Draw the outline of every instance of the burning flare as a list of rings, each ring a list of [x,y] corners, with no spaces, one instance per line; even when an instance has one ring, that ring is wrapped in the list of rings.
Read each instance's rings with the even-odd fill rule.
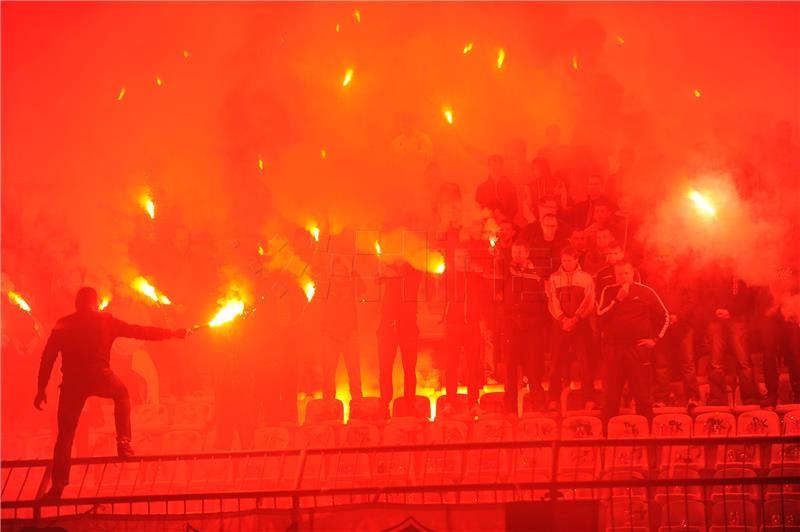
[[[243,301],[239,299],[231,299],[224,303],[222,307],[208,324],[211,327],[215,327],[231,321],[244,313],[244,308],[245,306]]]
[[[346,71],[342,84],[343,87],[347,87],[350,83],[352,79],[354,72],[355,71],[351,68]]]
[[[161,78],[157,76],[156,78],[156,82],[157,86],[162,86],[162,82]]]
[[[472,51],[474,44],[473,42],[470,42],[466,44],[463,49],[463,54],[465,55],[471,51]]]
[[[381,249],[380,243],[377,241],[375,243],[375,250],[377,255],[380,256],[382,252]]]
[[[316,287],[313,281],[309,280],[303,284],[303,290],[309,303],[311,302],[315,294]]]
[[[183,56],[186,60],[187,58],[188,60],[189,54],[188,50],[184,50],[183,52]]]
[[[701,97],[701,93],[700,93],[699,89],[694,89],[693,93],[696,98],[700,98]]]
[[[572,67],[574,70],[578,70],[578,61],[577,56],[573,56],[572,59]]]
[[[491,247],[495,247],[497,243],[498,239],[498,237],[496,236],[491,236],[489,239],[489,243]]]
[[[306,226],[306,228],[313,237],[316,242],[319,242],[320,230],[318,226],[313,222],[309,222]]]
[[[452,125],[453,123],[453,114],[451,109],[446,107],[443,111],[444,116],[447,122]]]
[[[9,290],[8,297],[10,301],[26,312],[31,313],[31,308],[22,296],[15,292]]]
[[[625,41],[623,37],[617,34],[616,39],[619,44],[625,44]]]
[[[118,101],[122,101],[123,98],[125,94],[125,88],[123,87],[119,93],[118,97],[117,98]]]
[[[258,249],[257,247],[258,253],[261,256],[265,255],[264,254],[264,250],[262,246],[260,245],[258,245]]]
[[[497,57],[497,69],[501,69],[503,65],[505,57],[505,54],[504,49],[500,48],[498,52]]]
[[[340,25],[337,23],[335,27],[335,30],[337,33],[340,32]]]
[[[361,15],[359,10],[357,8],[354,12],[354,17],[357,23],[360,23],[361,21]]]
[[[106,296],[102,297],[98,305],[98,310],[101,311],[105,310],[109,304],[111,299],[110,297],[104,297]]]
[[[147,213],[152,220],[155,216],[155,206],[154,202],[151,197],[149,192],[146,192],[139,200],[139,202],[142,207]]]
[[[264,169],[264,162],[261,156],[259,154],[258,160],[258,164],[259,170],[263,171]]]
[[[158,292],[155,287],[148,282],[144,277],[138,276],[131,283],[132,288],[141,293],[153,301],[165,305],[170,305],[171,303],[170,299],[162,293]]]
[[[692,190],[688,195],[688,196],[693,202],[698,210],[703,214],[710,217],[715,218],[717,214],[716,208],[712,205],[708,199],[704,197],[701,193],[696,190]]]

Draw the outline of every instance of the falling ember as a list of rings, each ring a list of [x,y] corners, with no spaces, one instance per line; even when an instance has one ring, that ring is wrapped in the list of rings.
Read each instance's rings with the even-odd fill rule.
[[[244,313],[244,302],[238,299],[233,299],[226,302],[208,324],[211,327],[215,327],[231,321]]]
[[[698,210],[702,213],[710,217],[716,217],[716,209],[701,193],[696,190],[692,190],[688,195],[688,196],[693,202]]]
[[[303,286],[303,290],[308,301],[311,302],[315,294],[316,289],[315,285],[313,281],[307,281]]]
[[[625,41],[622,36],[618,35],[616,37],[616,41],[620,44],[625,44]]]
[[[443,110],[444,116],[448,123],[452,125],[453,123],[453,114],[451,109],[447,108]]]
[[[325,149],[321,149],[320,154],[323,159],[325,159],[327,157],[327,153]]]
[[[573,56],[572,59],[572,67],[574,70],[578,70],[578,61],[577,56]]]
[[[160,77],[156,77],[156,82],[157,86],[162,86],[162,81]]]
[[[142,207],[147,213],[150,218],[154,220],[155,214],[155,205],[152,199],[148,193],[140,198],[139,202]]]
[[[171,301],[165,295],[158,292],[153,285],[152,285],[143,277],[139,276],[132,281],[131,286],[136,290],[155,302],[165,305],[170,305]]]
[[[103,297],[99,303],[98,308],[101,312],[102,311],[106,309],[110,302],[110,298],[108,297]]]
[[[505,57],[505,54],[504,49],[500,48],[498,52],[497,57],[497,69],[501,69],[503,65]]]
[[[463,54],[465,55],[471,51],[472,51],[474,44],[473,42],[470,42],[466,44],[463,49]]]
[[[125,88],[123,87],[120,91],[117,98],[118,101],[122,101],[123,98],[125,94]]]
[[[498,238],[497,236],[493,236],[489,238],[489,243],[491,247],[495,247],[498,240]]]
[[[375,245],[376,254],[379,256],[382,254],[380,243],[377,241],[376,240]]]
[[[31,313],[31,308],[24,298],[15,292],[9,290],[8,297],[10,301],[26,312]]]
[[[694,89],[693,93],[696,98],[700,98],[701,94],[699,90],[700,89]]]
[[[183,53],[183,57],[186,59],[188,59],[189,55],[189,52],[186,50],[184,50]]]
[[[258,247],[258,254],[261,256],[265,255],[264,254],[264,250],[262,246],[260,244]]]
[[[258,159],[258,164],[259,170],[263,171],[264,169],[264,164],[263,160],[261,156],[259,156]]]
[[[347,87],[350,83],[352,79],[354,71],[352,68],[346,71],[342,84],[343,87]]]
[[[340,25],[337,23],[335,27],[335,31],[338,32],[340,32]]]
[[[359,10],[355,10],[354,13],[354,17],[357,23],[360,23],[361,21],[361,17],[360,12]]]

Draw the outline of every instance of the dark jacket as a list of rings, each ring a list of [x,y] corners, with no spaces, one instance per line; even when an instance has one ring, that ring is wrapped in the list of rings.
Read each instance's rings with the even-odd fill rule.
[[[500,179],[489,179],[479,184],[476,190],[475,199],[479,206],[493,211],[498,210],[505,216],[508,221],[513,220],[518,208],[518,202],[516,189],[513,183],[505,177]]]
[[[596,277],[596,293],[601,295],[604,288],[611,285],[616,284],[616,275],[614,265],[610,264],[599,270]],[[642,282],[641,276],[638,269],[634,268],[634,281],[640,283]]]
[[[521,266],[511,263],[503,283],[504,287],[503,298],[504,316],[511,319],[543,319],[548,316],[547,301],[543,277],[536,270],[532,262],[528,261],[527,265]]]
[[[75,313],[59,319],[54,327],[42,353],[38,379],[39,390],[45,390],[58,353],[62,353],[62,371],[64,380],[78,379],[109,368],[111,346],[116,338],[122,337],[146,340],[163,340],[172,337],[172,331],[156,327],[132,325],[115,318],[107,313],[90,311]]]
[[[616,284],[606,287],[601,294],[597,313],[599,318],[604,340],[613,345],[635,345],[640,339],[659,339],[663,337],[669,325],[669,312],[653,289],[640,283],[632,283],[628,297],[619,302],[616,297],[622,285]]]

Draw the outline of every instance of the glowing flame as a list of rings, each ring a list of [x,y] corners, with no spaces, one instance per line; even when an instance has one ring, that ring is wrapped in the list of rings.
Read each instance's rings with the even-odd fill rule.
[[[162,82],[161,78],[157,76],[156,78],[156,82],[157,86],[162,86]]]
[[[265,255],[264,254],[264,250],[262,246],[260,244],[258,247],[258,254],[261,256]]]
[[[335,31],[338,32],[340,32],[340,25],[337,23],[335,27]]]
[[[578,70],[578,61],[577,56],[573,56],[572,59],[572,67],[574,70]]]
[[[375,247],[376,253],[379,257],[382,253],[380,243],[377,241],[375,243]]]
[[[696,98],[700,98],[701,94],[699,90],[700,89],[694,89],[693,93]]]
[[[141,198],[140,196],[139,202],[142,207],[147,213],[150,218],[154,220],[155,214],[155,205],[149,193],[145,193]]]
[[[325,149],[321,149],[320,153],[322,158],[325,159],[327,156],[327,151]]]
[[[303,286],[303,290],[309,303],[311,302],[315,294],[316,288],[314,282],[309,280]]]
[[[353,14],[354,14],[354,17],[357,23],[360,23],[361,21],[361,16],[360,11],[356,9]]]
[[[102,311],[106,309],[110,302],[110,297],[102,297],[101,301],[99,303],[98,308],[101,312]]]
[[[473,42],[468,42],[463,48],[463,54],[465,54],[465,55],[471,51],[472,51],[474,44]]]
[[[343,87],[347,87],[350,83],[352,79],[354,72],[355,71],[351,68],[347,70],[343,79],[342,85]]]
[[[489,243],[491,247],[495,247],[497,243],[498,239],[498,237],[497,236],[493,236],[489,238]]]
[[[306,228],[313,237],[316,242],[319,242],[320,230],[318,226],[313,222],[309,222],[306,226]]]
[[[31,313],[31,308],[22,296],[15,292],[9,290],[8,297],[10,301],[26,312]]]
[[[140,276],[134,279],[131,284],[132,288],[141,293],[153,301],[165,305],[170,305],[171,301],[163,293],[159,293],[154,286],[149,283],[144,277]]]
[[[498,52],[497,57],[497,69],[501,69],[503,65],[505,57],[505,54],[504,49],[500,48]]]
[[[445,118],[448,123],[452,125],[453,123],[453,114],[451,109],[447,108],[446,107],[443,111],[444,115]]]
[[[264,162],[261,156],[259,156],[258,159],[258,164],[259,170],[263,171],[264,169]]]
[[[212,319],[208,324],[211,327],[215,327],[231,321],[244,313],[244,308],[245,306],[243,301],[238,299],[232,299],[227,301]]]
[[[183,52],[183,56],[186,60],[187,58],[188,60],[189,54],[188,50],[184,50]]]
[[[698,210],[702,213],[710,217],[716,217],[717,212],[715,207],[710,203],[708,199],[704,197],[701,193],[696,190],[692,190],[688,195],[688,196],[693,202]]]
[[[625,41],[622,36],[618,35],[617,34],[616,39],[619,44],[624,44],[625,42]]]
[[[122,101],[123,98],[125,94],[125,88],[123,87],[120,91],[117,98],[118,101]]]
[[[439,275],[444,274],[445,270],[445,264],[444,257],[438,253],[434,253],[429,263],[429,272]]]

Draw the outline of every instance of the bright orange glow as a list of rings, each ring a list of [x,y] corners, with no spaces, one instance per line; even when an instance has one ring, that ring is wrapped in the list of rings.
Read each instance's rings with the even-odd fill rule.
[[[9,290],[8,297],[10,301],[26,312],[31,313],[31,308],[22,296],[15,292]]]
[[[616,36],[616,41],[620,44],[625,44],[625,41],[623,37],[619,35]]]
[[[572,59],[572,67],[574,70],[578,70],[578,61],[577,56],[573,56]]]
[[[148,192],[139,198],[139,203],[151,219],[154,219],[155,215],[155,205],[153,200]]]
[[[351,68],[347,70],[343,79],[342,85],[343,87],[347,87],[350,83],[352,79],[354,72],[355,71]]]
[[[498,240],[498,238],[497,236],[493,236],[489,238],[489,243],[491,247],[495,247]]]
[[[213,318],[209,321],[208,325],[211,327],[216,327],[231,321],[244,313],[244,308],[245,306],[243,301],[239,299],[231,299],[224,302],[223,305]]]
[[[102,311],[107,307],[110,302],[111,298],[109,297],[104,297],[106,296],[102,297],[99,303],[98,308],[101,312]]]
[[[122,101],[123,98],[125,94],[125,88],[123,87],[120,91],[117,98],[118,101]]]
[[[443,111],[444,116],[447,122],[452,125],[453,123],[453,114],[451,109],[446,107]]]
[[[188,60],[189,54],[188,50],[184,50],[183,52],[183,56],[186,60],[187,58]]]
[[[312,280],[307,280],[303,285],[303,290],[309,303],[311,302],[315,294],[316,288],[315,284]]]
[[[707,216],[712,217],[716,217],[717,212],[715,207],[714,207],[709,200],[696,190],[692,190],[688,195],[695,205],[698,211]]]
[[[357,23],[360,23],[361,21],[361,15],[359,10],[355,10],[353,14],[354,14],[354,17]]]
[[[428,262],[428,266],[427,270],[431,273],[439,275],[444,274],[446,268],[445,263],[444,257],[440,253],[436,252],[431,252]]]
[[[693,93],[696,98],[700,98],[701,94],[699,90],[700,89],[694,89]]]
[[[263,171],[264,169],[264,162],[261,156],[259,156],[258,159],[258,166],[259,170]]]
[[[501,69],[503,65],[505,57],[505,54],[504,49],[500,48],[498,52],[497,57],[497,69]]]
[[[262,246],[260,244],[258,247],[258,254],[261,256],[265,255],[264,254],[264,250]]]
[[[376,253],[379,257],[382,253],[380,243],[377,241],[375,243],[375,247]]]
[[[322,158],[325,159],[327,157],[327,153],[325,149],[321,149],[320,153]]]
[[[162,293],[158,292],[155,287],[151,284],[142,276],[138,276],[132,281],[131,286],[133,289],[141,293],[154,302],[165,305],[170,305],[171,303],[170,299]]]
[[[319,242],[320,230],[318,226],[317,226],[315,222],[309,222],[306,226],[306,228],[313,237],[316,242]]]
[[[465,55],[471,51],[472,51],[474,44],[473,42],[470,42],[466,44],[463,49],[463,54],[465,54]]]
[[[162,86],[162,82],[161,78],[157,76],[156,78],[156,82],[157,86]]]
[[[340,25],[337,23],[335,27],[335,31],[338,32],[340,32]]]

